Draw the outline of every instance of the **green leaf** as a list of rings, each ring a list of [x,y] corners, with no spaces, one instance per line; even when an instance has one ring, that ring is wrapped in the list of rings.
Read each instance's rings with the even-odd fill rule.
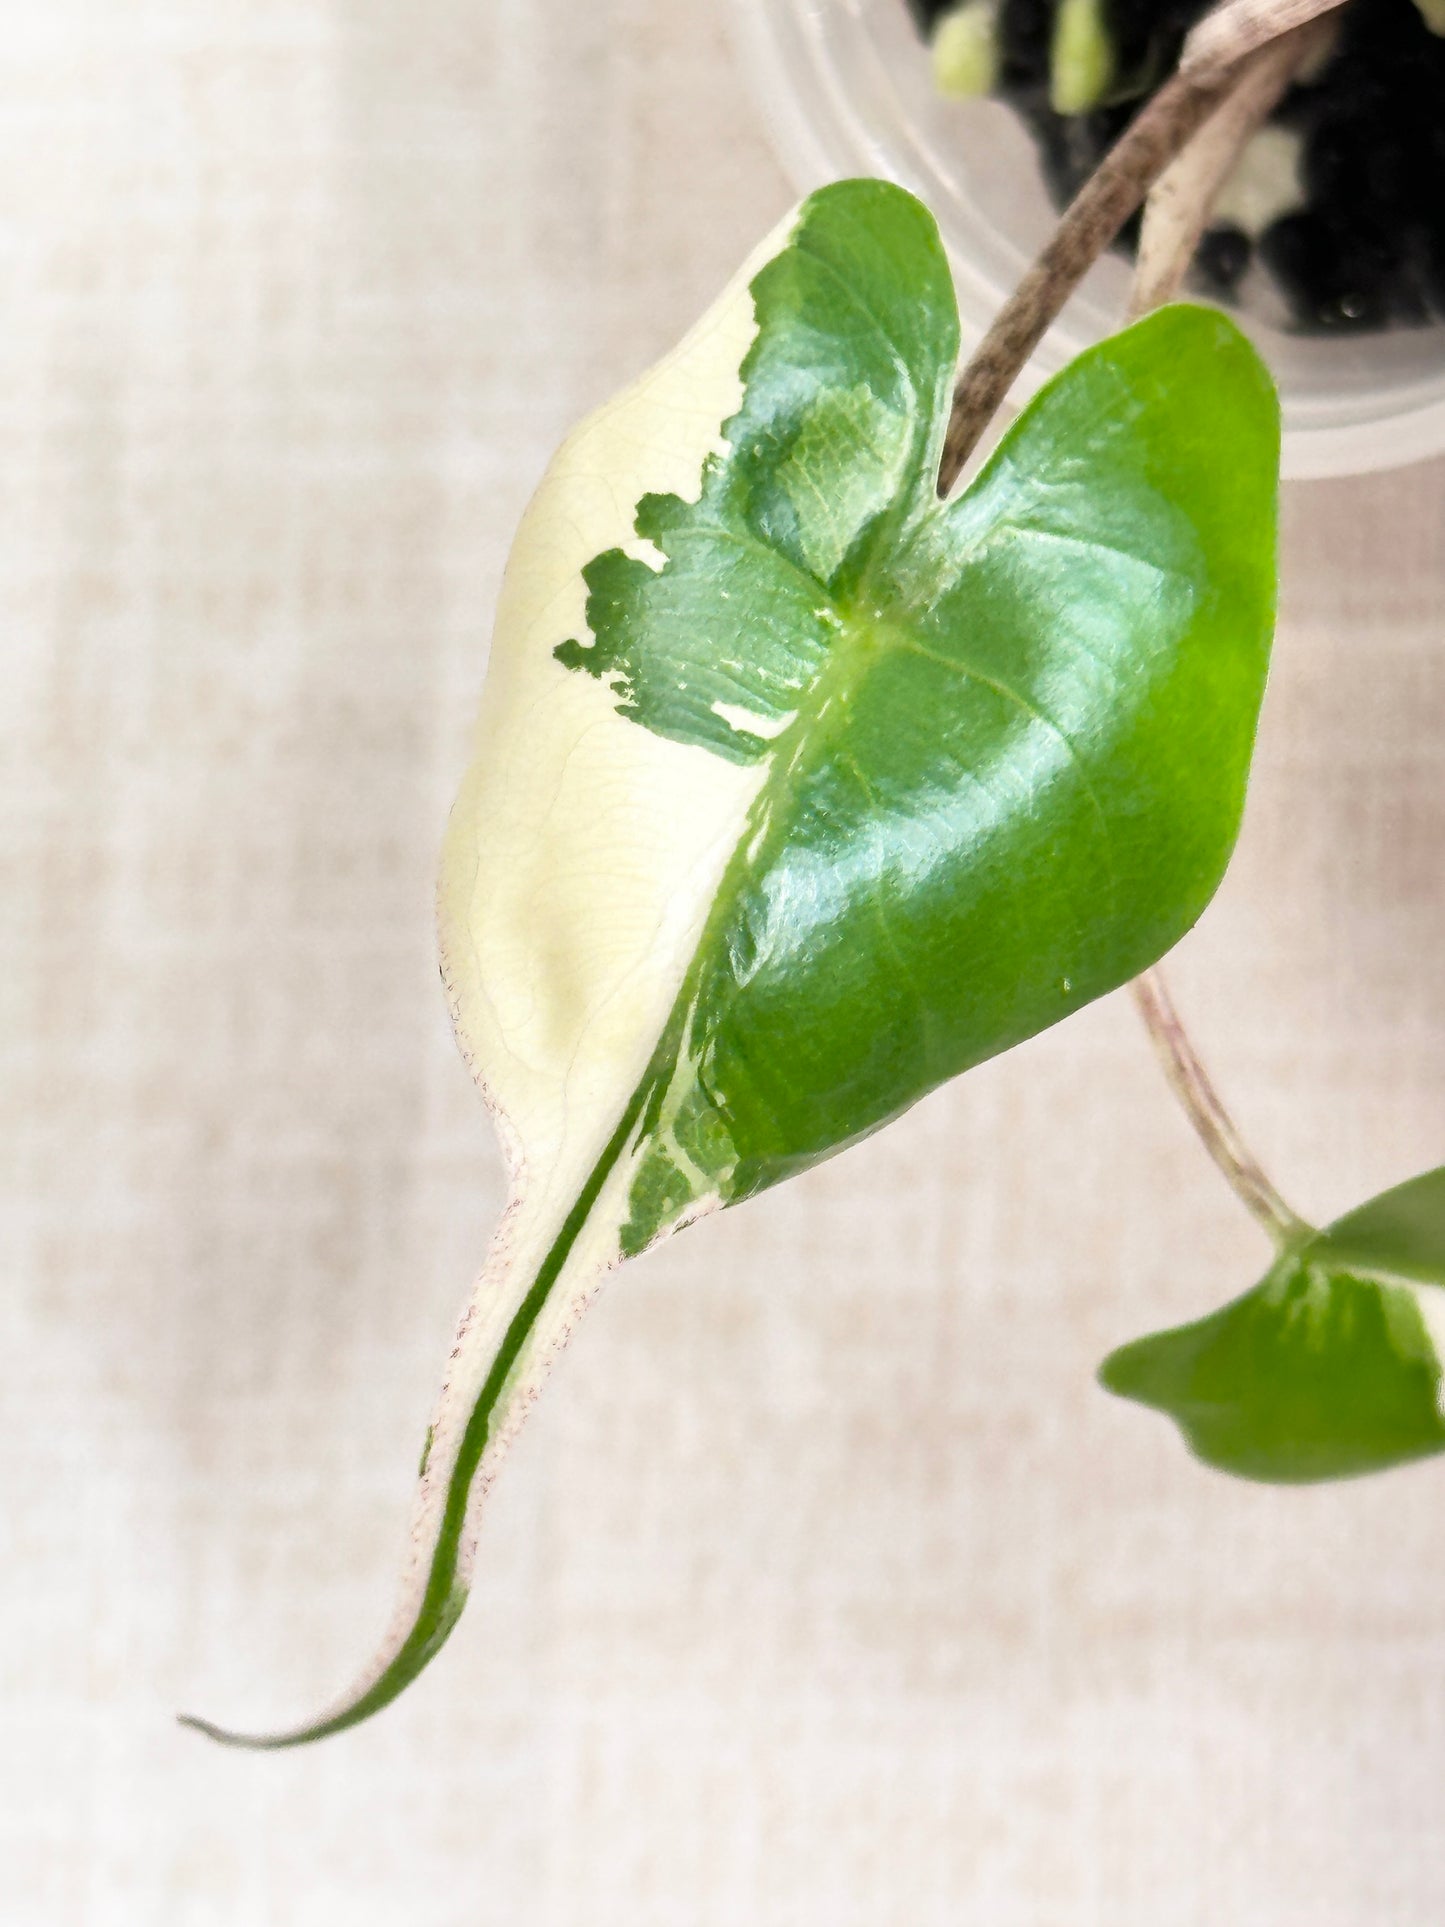
[[[1266,1482],[1304,1482],[1362,1475],[1445,1450],[1441,1397],[1445,1328],[1445,1169],[1437,1169],[1390,1191],[1284,1251],[1259,1285],[1205,1320],[1137,1340],[1110,1354],[1099,1374],[1107,1389],[1170,1414],[1199,1458],[1223,1470]]]
[[[349,1724],[392,1698],[446,1637],[466,1595],[479,1495],[601,1272],[684,1223],[784,1178],[876,1128],[939,1083],[1041,1029],[1140,971],[1190,927],[1219,881],[1237,829],[1272,628],[1277,409],[1269,379],[1240,333],[1217,312],[1168,309],[1086,354],[1039,394],[962,497],[941,505],[935,487],[959,340],[952,285],[932,217],[901,189],[863,180],[828,188],[801,205],[673,355],[577,431],[555,458],[518,534],[502,595],[474,761],[451,819],[440,887],[443,965],[458,1038],[493,1107],[512,1168],[513,1197],[458,1337],[421,1477],[411,1569],[393,1630],[370,1676],[325,1719],[267,1743],[286,1744]]]

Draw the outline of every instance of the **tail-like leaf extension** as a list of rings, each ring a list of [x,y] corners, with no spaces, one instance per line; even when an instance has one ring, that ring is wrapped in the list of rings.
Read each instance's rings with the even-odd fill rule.
[[[1445,1169],[1437,1169],[1385,1193],[1328,1227],[1288,1246],[1258,1286],[1199,1322],[1144,1337],[1113,1352],[1099,1372],[1108,1390],[1166,1412],[1177,1421],[1192,1451],[1208,1464],[1243,1477],[1267,1482],[1298,1483],[1359,1476],[1445,1450],[1445,1375]]]
[[[514,1211],[504,1217],[453,1350],[437,1420],[427,1435],[413,1527],[413,1568],[393,1626],[374,1666],[332,1711],[293,1731],[267,1736],[244,1736],[188,1716],[182,1722],[224,1743],[259,1749],[279,1749],[339,1732],[381,1709],[421,1672],[449,1636],[466,1601],[475,1540],[468,1527],[469,1501],[487,1485],[547,1367],[615,1253],[615,1238],[599,1241],[595,1226],[608,1222],[607,1199],[625,1197],[631,1139],[635,1137],[642,1102],[639,1091],[543,1256],[534,1262],[540,1235]],[[531,1281],[515,1304],[508,1289],[518,1277]]]
[[[1046,1026],[1140,971],[1182,935],[1218,884],[1236,833],[1272,630],[1277,408],[1267,375],[1237,329],[1204,309],[1168,309],[1085,355],[1039,395],[962,498],[940,505],[935,487],[959,339],[951,280],[931,216],[901,189],[856,180],[806,200],[676,351],[563,445],[522,523],[504,583],[473,763],[450,821],[440,895],[443,970],[459,1040],[498,1120],[514,1196],[459,1336],[423,1466],[410,1575],[391,1635],[367,1677],[332,1713],[271,1745],[328,1734],[378,1709],[418,1672],[454,1625],[466,1591],[477,1503],[557,1347],[608,1265],[872,1131],[940,1082]]]

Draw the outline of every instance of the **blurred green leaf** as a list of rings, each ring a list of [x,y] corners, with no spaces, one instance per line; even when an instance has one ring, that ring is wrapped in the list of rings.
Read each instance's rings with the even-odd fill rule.
[[[1099,1370],[1107,1389],[1174,1417],[1194,1454],[1213,1466],[1244,1477],[1271,1482],[1304,1482],[1364,1475],[1445,1449],[1445,1418],[1441,1412],[1442,1358],[1445,1353],[1445,1168],[1404,1183],[1284,1251],[1257,1287],[1198,1322],[1147,1336],[1114,1351]]]

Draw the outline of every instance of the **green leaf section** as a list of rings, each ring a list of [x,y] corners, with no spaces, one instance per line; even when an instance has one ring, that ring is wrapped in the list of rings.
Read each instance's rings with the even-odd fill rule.
[[[766,756],[776,734],[825,683],[840,644],[840,604],[859,588],[875,555],[894,547],[931,504],[958,345],[958,322],[951,280],[932,217],[912,196],[878,182],[860,181],[825,190],[806,203],[788,245],[761,269],[751,286],[759,332],[742,366],[743,406],[720,430],[726,450],[706,459],[698,501],[649,494],[638,505],[634,527],[655,552],[647,561],[612,550],[584,568],[593,643],[567,642],[555,653],[566,666],[613,679],[622,713],[663,735],[741,762]]]
[[[1205,1320],[1142,1338],[1112,1353],[1099,1371],[1108,1390],[1165,1412],[1177,1421],[1191,1449],[1205,1462],[1242,1477],[1273,1482],[1304,1482],[1362,1475],[1445,1450],[1441,1350],[1445,1329],[1445,1168],[1398,1186],[1284,1252],[1257,1286]]]
[[[586,569],[590,634],[556,651],[565,667],[606,679],[636,724],[735,762],[766,762],[766,774],[655,1063],[624,1251],[637,1252],[702,1203],[752,1194],[879,1126],[939,1083],[1018,1042],[1135,975],[1187,931],[1217,886],[1236,835],[1272,632],[1278,420],[1272,384],[1242,334],[1213,310],[1171,307],[1085,354],[1040,393],[963,496],[940,505],[934,487],[958,345],[953,291],[931,216],[898,188],[849,181],[810,199],[788,244],[753,282],[758,332],[743,368],[744,400],[704,468],[698,500],[646,496],[634,522],[643,547],[600,555]]]

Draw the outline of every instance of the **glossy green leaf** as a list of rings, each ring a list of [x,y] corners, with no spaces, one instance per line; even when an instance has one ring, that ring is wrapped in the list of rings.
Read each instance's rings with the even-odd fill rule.
[[[1272,629],[1277,420],[1272,386],[1244,337],[1216,312],[1172,308],[1090,351],[1039,394],[962,497],[940,505],[935,487],[959,340],[951,280],[931,216],[901,189],[853,181],[817,193],[763,247],[675,354],[575,433],[553,462],[519,532],[502,596],[474,762],[451,820],[440,891],[444,973],[461,1045],[491,1101],[513,1169],[513,1198],[462,1326],[423,1468],[410,1579],[377,1667],[330,1716],[273,1744],[331,1731],[385,1704],[437,1649],[465,1600],[479,1494],[602,1270],[701,1214],[755,1192],[873,1130],[932,1088],[1121,983],[1167,949],[1198,915],[1219,880],[1236,832]]]
[[[1206,1319],[1124,1345],[1106,1360],[1099,1374],[1107,1389],[1170,1414],[1199,1458],[1221,1469],[1259,1481],[1300,1482],[1362,1475],[1445,1449],[1445,1419],[1441,1410],[1445,1319],[1445,1168],[1397,1187],[1284,1251],[1259,1285]]]

